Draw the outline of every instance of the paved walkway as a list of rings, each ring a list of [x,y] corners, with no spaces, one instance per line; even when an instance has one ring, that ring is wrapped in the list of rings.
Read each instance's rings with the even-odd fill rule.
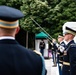
[[[53,66],[53,62],[52,61],[54,60],[50,59],[45,59],[45,64],[47,71],[47,75],[59,75],[58,71],[58,67],[51,67]]]

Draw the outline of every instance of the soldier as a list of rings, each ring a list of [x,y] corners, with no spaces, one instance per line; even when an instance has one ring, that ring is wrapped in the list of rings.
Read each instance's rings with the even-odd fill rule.
[[[71,38],[72,37],[71,41],[68,43],[70,44],[67,50],[67,53],[68,59],[70,63],[70,75],[76,75],[76,45],[74,41],[72,40],[76,34],[76,30],[70,28],[66,28],[71,31],[73,32],[70,34],[73,34],[68,37]]]
[[[45,75],[45,68],[44,59],[40,55],[36,53],[31,50],[27,49],[26,48],[22,46],[16,41],[15,36],[18,32],[20,28],[19,29],[19,24],[18,20],[23,17],[24,17],[23,13],[19,10],[11,7],[5,6],[0,6],[0,75]]]
[[[58,60],[58,65],[59,71],[59,75],[62,75],[62,71],[63,59],[63,51],[61,49],[65,50],[64,49],[66,44],[65,44],[63,35],[58,35],[58,39],[59,45],[57,54]]]
[[[64,51],[63,64],[62,75],[70,75],[71,70],[70,69],[70,63],[69,58],[70,60],[69,55],[71,55],[67,52],[70,52],[71,54],[71,50],[69,50],[70,45],[75,44],[74,40],[73,39],[76,33],[75,32],[73,28],[69,26],[72,25],[73,27],[73,24],[76,24],[74,21],[74,23],[70,22],[71,23],[67,22],[63,25],[65,25],[65,30],[63,30],[64,36],[64,40],[67,41],[67,45]],[[72,73],[71,75],[73,75]]]
[[[41,39],[39,46],[41,54],[42,54],[43,57],[44,55],[45,43],[43,39]]]
[[[57,57],[56,59],[57,52],[57,48],[58,50],[56,43],[57,45],[56,39],[53,39],[52,42],[52,53],[53,61],[54,65],[51,67],[56,67],[57,65]]]

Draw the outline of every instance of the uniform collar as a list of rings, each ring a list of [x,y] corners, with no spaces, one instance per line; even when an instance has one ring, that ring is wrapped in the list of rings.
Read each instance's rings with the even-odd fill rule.
[[[16,38],[9,36],[2,36],[1,38],[0,36],[0,40],[7,39],[13,39],[14,40]]]
[[[68,44],[74,42],[74,40],[72,40],[68,42]]]
[[[67,46],[68,42],[67,41],[63,40],[63,41]]]
[[[60,43],[61,44],[63,41],[60,42]]]

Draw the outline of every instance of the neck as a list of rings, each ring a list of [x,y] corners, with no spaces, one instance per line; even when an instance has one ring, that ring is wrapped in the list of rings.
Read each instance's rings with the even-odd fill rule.
[[[12,37],[16,37],[13,35],[0,35],[0,37],[8,37],[6,36]]]

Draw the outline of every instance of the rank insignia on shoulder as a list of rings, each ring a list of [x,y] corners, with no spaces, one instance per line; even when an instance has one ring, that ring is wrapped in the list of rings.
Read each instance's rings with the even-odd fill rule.
[[[72,44],[69,46],[73,47],[76,47],[76,44]]]
[[[76,44],[69,44],[72,45],[76,45]]]

